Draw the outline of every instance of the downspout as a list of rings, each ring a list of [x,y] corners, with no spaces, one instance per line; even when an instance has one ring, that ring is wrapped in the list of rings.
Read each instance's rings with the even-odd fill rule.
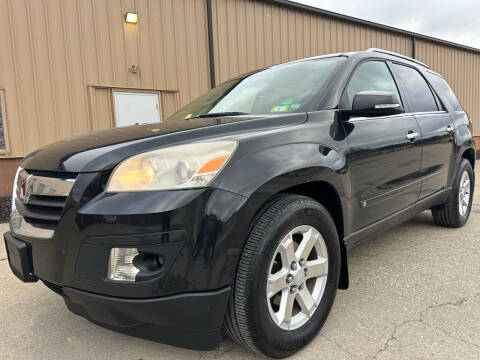
[[[411,44],[412,48],[411,50],[412,56],[410,56],[414,59],[416,59],[416,40],[415,36],[412,36],[411,39]]]
[[[207,5],[207,22],[208,44],[209,59],[210,79],[210,86],[212,89],[216,86],[215,71],[215,59],[214,48],[213,25],[212,4],[212,0],[207,0],[206,7]]]

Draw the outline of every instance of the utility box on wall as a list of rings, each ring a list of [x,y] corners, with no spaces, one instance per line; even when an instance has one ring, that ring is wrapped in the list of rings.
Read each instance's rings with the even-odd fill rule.
[[[179,109],[179,92],[172,90],[121,88],[97,86],[88,86],[90,112],[92,119],[92,130],[104,129],[139,124],[162,122]]]
[[[132,92],[114,92],[115,114],[115,125],[118,127],[152,123],[160,123],[160,108],[159,95],[154,93]]]

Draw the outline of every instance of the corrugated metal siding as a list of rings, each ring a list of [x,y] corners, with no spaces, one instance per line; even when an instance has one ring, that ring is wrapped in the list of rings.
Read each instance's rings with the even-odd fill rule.
[[[2,47],[0,54],[0,85],[5,103],[4,108],[9,151],[6,156],[22,156],[44,145],[76,134],[114,126],[114,111],[112,101],[112,89],[153,91],[160,93],[163,118],[209,89],[209,74],[206,0],[0,0]],[[411,56],[411,36],[381,29],[256,0],[212,0],[215,62],[215,74],[218,83],[236,75],[266,66],[300,58],[336,52],[363,50],[369,47],[379,47]],[[417,57],[445,76],[475,122],[475,133],[480,136],[480,111],[477,99],[480,95],[479,54],[423,40],[417,40]],[[123,17],[126,10],[139,13],[138,25],[124,24]],[[128,70],[133,63],[139,66],[140,72],[134,75]]]
[[[6,136],[7,134],[6,127],[6,123],[5,118],[6,120],[4,101],[3,91],[4,90],[0,89],[0,154],[6,153],[8,151],[7,144],[8,141]]]
[[[356,24],[295,9],[287,8],[256,0],[212,0],[214,33],[215,71],[217,84],[234,76],[262,67],[311,56],[339,52],[365,50],[370,47],[377,47],[411,56],[412,40],[410,36],[385,31],[360,24]],[[480,136],[480,54],[438,43],[416,39],[416,57],[444,76],[450,84],[474,122],[475,135]]]
[[[339,52],[364,50],[370,47],[378,47],[411,56],[411,37],[347,22],[310,13],[253,0],[212,0],[214,33],[215,69],[216,78],[218,83],[226,80],[233,76],[259,68],[296,59],[325,54]]]
[[[440,44],[422,40],[416,40],[416,55],[418,59],[427,64],[430,68],[443,76],[450,85],[461,102],[464,109],[469,115],[473,121],[474,135],[480,136],[480,54]]]
[[[190,0],[0,0],[2,47],[0,54],[0,88],[5,89],[6,107],[8,111],[8,128],[11,150],[8,156],[21,156],[45,144],[80,133],[112,126],[111,100],[105,87],[129,89],[179,90],[178,100],[169,93],[162,95],[163,118],[167,116],[179,106],[185,104],[209,89],[208,51],[205,1]],[[139,20],[137,25],[125,24],[123,18],[126,11],[138,12]],[[130,73],[129,68],[132,64],[138,65],[140,70],[137,74]],[[92,112],[92,103],[99,104]]]

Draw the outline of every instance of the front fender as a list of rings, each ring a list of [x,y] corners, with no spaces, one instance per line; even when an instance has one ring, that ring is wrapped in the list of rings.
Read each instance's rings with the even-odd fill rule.
[[[349,230],[350,219],[349,214],[351,210],[349,202],[344,200],[350,197],[350,186],[347,174],[346,158],[344,154],[331,148],[315,143],[295,143],[272,147],[246,156],[239,160],[229,167],[229,171],[218,185],[224,189],[248,197],[247,206],[244,211],[245,216],[241,216],[242,222],[238,224],[240,229],[249,229],[253,224],[254,220],[274,195],[302,184],[324,182],[334,188],[341,203],[343,233]],[[348,288],[348,275],[346,251],[342,251],[342,280],[339,286],[343,289]],[[236,241],[233,247],[240,255],[248,231],[240,242]],[[315,199],[321,198],[322,194],[320,192]]]
[[[259,201],[290,187],[313,181],[326,181],[333,185],[339,193],[345,193],[345,176],[347,165],[345,154],[317,143],[293,143],[272,147],[248,154],[229,166],[217,184],[218,188],[230,191],[246,197],[254,197]]]
[[[317,182],[324,182],[334,188],[341,203],[344,233],[348,233],[350,228],[350,203],[344,200],[350,198],[350,185],[347,173],[347,164],[345,154],[341,152],[317,143],[292,143],[268,148],[248,154],[229,166],[228,171],[220,180],[217,187],[247,197],[252,207],[257,211],[275,195],[302,184]],[[321,194],[317,194],[316,199],[321,198]]]

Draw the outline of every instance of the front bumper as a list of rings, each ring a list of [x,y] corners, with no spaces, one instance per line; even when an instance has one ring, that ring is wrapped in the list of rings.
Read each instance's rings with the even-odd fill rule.
[[[78,315],[82,316],[99,325],[122,333],[176,346],[200,350],[207,350],[214,349],[221,340],[221,330],[224,314],[222,310],[226,308],[230,292],[230,287],[214,291],[182,294],[159,298],[141,299],[128,299],[99,295],[65,287],[61,291],[68,309]]]
[[[58,294],[62,296],[69,310],[101,326],[127,334],[148,339],[162,342],[177,346],[202,350],[207,350],[215,348],[221,339],[221,329],[224,311],[227,305],[231,287],[213,291],[181,294],[157,298],[139,299],[134,299],[106,296],[57,285],[44,281],[45,285]],[[32,272],[30,246],[26,243],[12,237],[10,233],[6,233],[4,237],[9,263],[13,273],[22,281],[29,282],[38,280]]]
[[[102,175],[89,173],[78,175],[53,236],[49,239],[38,239],[18,235],[11,226],[12,233],[16,238],[31,245],[33,274],[43,280],[58,285],[109,296],[128,298],[150,298],[192,292],[216,290],[230,285],[234,278],[238,261],[247,233],[249,224],[257,208],[248,198],[223,190],[210,188],[188,190],[108,194],[103,192],[97,181]],[[105,279],[107,270],[109,250],[113,247],[151,247],[165,258],[163,269],[157,276],[130,284],[117,284]]]
[[[62,296],[68,309],[78,315],[82,316],[98,325],[126,334],[182,347],[200,350],[207,350],[214,349],[221,340],[221,330],[224,314],[230,294],[230,286],[213,291],[189,293],[155,298],[137,299],[106,296],[58,285],[44,281],[45,285],[58,294]],[[30,245],[15,238],[8,232],[4,236],[8,256],[8,260],[13,273],[22,281],[29,282],[39,280],[32,272],[31,263]]]
[[[220,189],[205,189],[129,194],[109,194],[93,191],[95,174],[80,174],[68,199],[60,221],[52,238],[48,239],[29,238],[9,233],[4,234],[28,245],[31,279],[40,279],[53,290],[62,295],[68,308],[73,312],[99,325],[124,333],[187,348],[204,349],[214,348],[220,340],[221,328],[238,261],[249,226],[258,205],[251,204],[247,198]],[[111,248],[121,246],[153,249],[165,258],[164,269],[152,277],[147,277],[133,283],[116,283],[106,279],[109,252]]]

